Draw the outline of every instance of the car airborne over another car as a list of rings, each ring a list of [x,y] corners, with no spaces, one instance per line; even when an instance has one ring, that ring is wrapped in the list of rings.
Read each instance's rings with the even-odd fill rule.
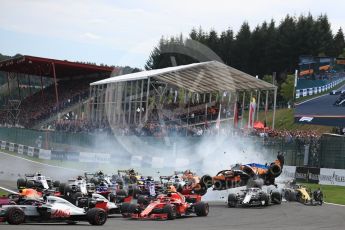
[[[284,162],[284,155],[278,153],[277,159],[273,163],[263,165],[263,164],[254,163],[239,165],[239,164],[234,167],[230,169],[223,170],[217,173],[216,176],[212,177],[208,175],[204,175],[200,180],[200,184],[208,188],[213,186],[213,190],[225,190],[237,187],[246,186],[250,182],[254,182],[259,180],[256,179],[260,179],[264,185],[275,185],[275,178],[281,174],[283,168]]]

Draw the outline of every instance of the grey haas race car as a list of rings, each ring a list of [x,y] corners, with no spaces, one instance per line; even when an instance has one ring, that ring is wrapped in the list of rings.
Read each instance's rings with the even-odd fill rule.
[[[15,225],[31,222],[42,223],[53,223],[64,222],[68,224],[75,224],[79,221],[86,221],[93,225],[102,225],[106,222],[107,218],[107,213],[102,209],[97,208],[85,209],[77,207],[71,203],[66,200],[59,197],[53,196],[47,196],[44,200],[28,199],[23,201],[18,205],[3,205],[0,209],[0,222],[6,222],[10,224]]]
[[[282,194],[277,190],[271,190],[270,192],[266,192],[264,191],[260,188],[254,187],[256,188],[248,188],[240,191],[236,193],[230,193],[228,196],[228,207],[230,208],[242,206],[242,207],[259,206],[268,206],[271,204],[281,204],[282,198]]]

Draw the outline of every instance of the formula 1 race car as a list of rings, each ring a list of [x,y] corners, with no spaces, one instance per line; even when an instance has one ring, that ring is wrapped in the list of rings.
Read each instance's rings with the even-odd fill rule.
[[[259,178],[263,183],[263,185],[274,185],[276,176],[277,177],[280,175],[282,171],[284,163],[284,156],[278,153],[277,160],[268,165],[268,164],[264,165],[255,163],[246,164],[242,165],[236,165],[232,168],[227,170],[223,170],[217,173],[216,176],[212,177],[208,175],[204,175],[200,180],[200,186],[208,188],[213,187],[213,190],[225,190],[246,185],[250,182],[257,182]]]
[[[101,171],[94,173],[87,173],[87,171],[84,175],[87,182],[87,183],[94,184],[95,186],[95,192],[102,195],[106,198],[110,198],[109,197],[112,192],[114,194],[116,189],[117,189],[116,183],[113,183],[112,178],[111,176],[106,175]]]
[[[322,205],[323,203],[323,192],[319,189],[316,190],[312,192],[311,190],[306,187],[302,185],[297,184],[293,184],[288,187],[283,189],[284,198],[288,201],[295,201],[299,202],[303,204],[316,205]]]
[[[190,215],[190,214],[194,213],[198,216],[207,216],[209,212],[209,204],[201,201],[200,200],[194,203],[190,203],[185,200],[187,200],[185,196],[179,193],[174,189],[166,194],[162,194],[158,195],[156,199],[152,200],[149,204],[145,206],[137,204],[129,204],[127,208],[128,215],[122,215],[125,217],[129,217],[133,219],[153,219],[168,220],[172,220],[178,217]]]
[[[345,106],[345,93],[342,93],[334,103],[333,105],[336,106]]]
[[[86,197],[79,197],[76,202],[76,206],[77,206],[81,208],[93,208],[95,207],[103,209],[108,215],[115,214],[119,214],[121,213],[120,208],[121,206],[115,203],[110,201],[107,199],[102,195],[95,193],[94,193],[90,195],[92,196]],[[100,203],[101,201],[101,205]]]
[[[106,222],[107,218],[106,212],[102,209],[96,208],[92,208],[88,210],[81,208],[77,207],[66,200],[59,197],[51,196],[47,196],[44,201],[32,199],[23,200],[20,204],[12,205],[3,205],[0,209],[0,222],[8,222],[9,224],[16,225],[28,222],[48,223],[65,222],[69,224],[74,224],[78,221],[88,221],[92,225],[102,225]]]
[[[271,204],[281,204],[282,198],[282,194],[277,190],[273,190],[270,192],[266,192],[264,191],[260,188],[248,188],[246,189],[241,191],[237,193],[230,193],[228,196],[228,206],[229,208],[241,206],[243,207],[256,206],[268,206]]]
[[[59,187],[60,194],[67,195],[74,193],[78,193],[77,192],[83,195],[88,195],[89,193],[93,193],[95,190],[95,185],[92,183],[87,182],[86,179],[81,176],[76,177],[78,178],[68,180],[67,183],[61,183]]]
[[[42,175],[40,174],[42,173],[37,173],[33,174],[25,174],[25,178],[18,178],[17,181],[17,187],[18,189],[29,188],[33,188],[40,191],[43,190],[58,188],[60,184],[60,182],[58,181],[54,181],[53,183],[52,179],[49,178]]]

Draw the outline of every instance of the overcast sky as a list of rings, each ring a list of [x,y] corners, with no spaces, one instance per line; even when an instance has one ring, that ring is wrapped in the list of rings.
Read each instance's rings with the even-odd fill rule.
[[[320,0],[217,0],[208,1],[198,0],[125,0],[121,1],[113,0],[0,0],[0,53],[11,55],[18,53],[74,61],[85,61],[115,65],[128,65],[142,68],[150,52],[162,36],[177,35],[181,33],[187,35],[192,28],[201,26],[207,30],[212,28],[220,32],[230,26],[236,33],[243,21],[247,21],[252,28],[266,20],[273,19],[278,22],[288,14],[296,16],[310,12],[315,16],[326,13],[335,33],[339,27],[344,27],[345,19],[345,0],[334,0],[330,1]]]

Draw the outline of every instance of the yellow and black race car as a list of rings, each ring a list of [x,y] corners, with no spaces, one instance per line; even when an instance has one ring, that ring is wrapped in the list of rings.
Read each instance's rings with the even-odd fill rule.
[[[310,189],[303,185],[292,183],[290,183],[289,187],[283,189],[283,193],[284,197],[287,201],[295,201],[308,205],[322,205],[323,203],[323,193],[320,189],[320,188],[312,192]]]

